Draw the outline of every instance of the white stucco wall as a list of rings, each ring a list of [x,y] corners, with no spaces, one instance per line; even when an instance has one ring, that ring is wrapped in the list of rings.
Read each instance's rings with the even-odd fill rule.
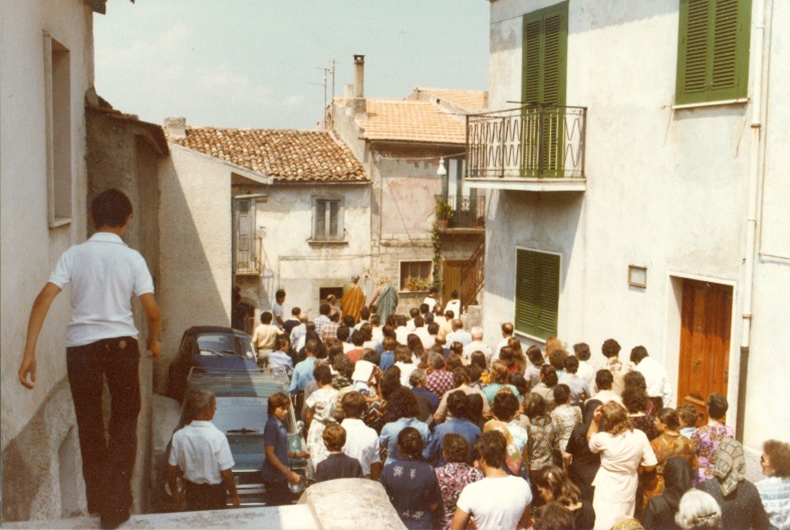
[[[247,278],[238,280],[242,288],[242,295],[249,299],[257,299],[260,310],[270,310],[277,290],[282,287],[287,293],[285,305],[287,317],[293,307],[298,307],[312,319],[319,315],[320,288],[340,287],[349,282],[353,274],[363,274],[370,266],[370,183],[354,184],[275,184],[265,188],[270,196],[257,202],[257,225],[259,233],[263,233],[264,271],[260,278]],[[343,198],[343,222],[346,235],[343,243],[327,243],[311,242],[313,223],[313,201],[314,197]]]
[[[561,291],[558,335],[568,347],[581,340],[590,344],[597,361],[601,362],[600,345],[608,337],[616,337],[626,354],[639,343],[666,365],[674,384],[678,374],[679,308],[674,277],[704,279],[734,287],[728,394],[731,422],[736,416],[744,283],[742,263],[746,253],[746,220],[752,136],[752,103],[673,111],[677,54],[678,13],[676,0],[638,3],[619,1],[578,0],[569,3],[567,105],[587,107],[586,192],[531,192],[501,191],[488,194],[485,336],[497,337],[500,323],[513,320],[516,246],[562,254]],[[756,448],[767,436],[790,438],[790,421],[765,423],[755,414],[770,407],[771,388],[779,387],[778,375],[765,378],[769,365],[777,375],[790,369],[790,362],[776,355],[788,338],[775,315],[783,314],[790,285],[786,259],[758,262],[754,300],[754,332],[749,382],[745,443]],[[554,1],[500,0],[491,4],[491,55],[490,92],[491,110],[512,107],[505,102],[520,100],[522,15],[558,2]],[[787,118],[782,100],[775,96],[769,103],[766,162],[763,243],[780,256],[790,256],[790,242],[786,236],[788,192],[783,144],[787,137]],[[770,94],[785,94],[788,77],[781,36],[789,24],[788,6],[775,5]],[[628,265],[647,266],[647,289],[628,287]],[[753,30],[752,70],[762,43],[755,43]],[[756,74],[752,71],[749,82],[752,99]]]
[[[161,338],[163,353],[156,366],[155,387],[160,392],[164,390],[168,367],[176,353],[183,333],[192,326],[201,325],[229,326],[231,310],[232,268],[232,253],[231,166],[216,159],[171,143],[171,156],[160,165],[160,227],[161,249],[160,259],[161,285],[158,298],[162,307],[163,320]]]

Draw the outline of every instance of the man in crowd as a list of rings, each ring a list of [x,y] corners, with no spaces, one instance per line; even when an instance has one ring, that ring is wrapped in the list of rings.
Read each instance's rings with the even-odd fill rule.
[[[280,289],[276,291],[275,298],[275,302],[272,307],[272,312],[275,320],[275,324],[282,330],[284,323],[284,318],[285,310],[283,306],[286,298],[286,293],[284,289]]]
[[[479,326],[474,326],[471,330],[471,342],[464,347],[463,354],[463,358],[466,364],[469,364],[473,352],[480,351],[485,355],[487,363],[489,367],[492,360],[492,351],[490,347],[483,342],[483,329]]]
[[[452,331],[446,338],[447,344],[451,344],[454,342],[460,342],[464,347],[472,342],[472,335],[464,329],[463,323],[460,318],[456,318],[451,321]]]
[[[669,381],[666,370],[663,365],[648,355],[647,349],[642,346],[637,346],[632,349],[630,356],[630,360],[635,366],[635,370],[639,372],[644,376],[647,387],[646,390],[647,396],[654,402],[657,411],[664,407],[674,408],[674,398]]]
[[[263,311],[260,316],[261,323],[255,328],[252,339],[257,353],[258,365],[262,367],[275,347],[275,341],[278,335],[282,332],[280,328],[272,324],[273,316],[271,312]]]
[[[319,315],[314,321],[316,331],[320,336],[324,326],[330,323],[329,315],[331,308],[328,303],[322,303],[319,307]]]

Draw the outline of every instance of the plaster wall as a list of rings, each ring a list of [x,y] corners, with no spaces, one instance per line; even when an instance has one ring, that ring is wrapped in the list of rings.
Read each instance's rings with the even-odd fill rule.
[[[496,338],[501,322],[513,320],[516,246],[562,254],[558,334],[568,348],[580,340],[591,344],[594,362],[602,362],[599,345],[607,338],[616,337],[626,353],[639,343],[665,364],[674,385],[678,371],[679,306],[677,288],[678,278],[697,278],[733,286],[734,292],[728,395],[731,404],[730,421],[735,422],[741,338],[740,317],[744,304],[742,263],[746,250],[746,223],[751,144],[752,103],[673,111],[677,54],[678,17],[676,1],[634,2],[580,0],[569,3],[567,105],[587,107],[586,192],[538,192],[499,191],[489,194],[487,229],[485,335]],[[785,334],[768,315],[782,313],[780,302],[787,290],[786,261],[779,263],[758,263],[755,295],[752,364],[749,373],[748,413],[770,407],[763,378],[769,355],[775,373],[783,373],[790,365],[757,345],[767,343],[774,353]],[[507,102],[521,99],[521,15],[557,2],[500,0],[491,4],[491,49],[490,100],[492,109],[509,108]],[[778,147],[788,133],[778,97],[768,103],[763,243],[786,257],[790,252],[786,235],[788,190],[783,177],[786,163]],[[788,74],[778,27],[788,27],[788,7],[774,1],[774,38],[769,94],[786,92]],[[771,428],[787,439],[789,423],[752,430],[760,418],[752,416],[746,427],[746,444],[757,446]],[[647,266],[647,288],[630,287],[627,282],[628,265]],[[754,61],[763,44],[753,38],[749,94],[754,92]]]
[[[161,287],[158,294],[163,316],[161,338],[163,353],[155,367],[154,384],[158,392],[164,392],[168,368],[176,354],[184,331],[195,325],[230,326],[232,278],[232,253],[231,167],[213,158],[170,143],[171,156],[160,164],[160,203],[159,214],[161,245],[160,262]]]
[[[350,281],[352,274],[363,274],[370,266],[370,184],[317,183],[296,185],[274,184],[264,188],[270,194],[266,199],[257,201],[257,233],[263,235],[264,271],[260,277],[238,276],[236,281],[242,288],[242,296],[256,304],[259,311],[271,310],[277,289],[284,288],[287,294],[285,306],[288,316],[292,307],[298,307],[312,319],[319,316],[320,288],[341,287]],[[345,234],[345,242],[320,242],[311,240],[314,222],[313,201],[316,197],[338,197],[343,199],[343,222]]]
[[[92,12],[79,0],[66,0],[56,3],[43,0],[31,0],[23,2],[1,2],[0,7],[0,156],[0,218],[2,250],[0,257],[0,323],[3,355],[0,359],[1,375],[1,423],[3,459],[3,520],[14,520],[60,516],[81,500],[61,496],[62,488],[81,489],[81,476],[64,469],[64,483],[57,478],[68,461],[79,461],[78,445],[65,443],[75,423],[66,383],[65,332],[71,313],[68,288],[56,299],[51,307],[37,345],[37,378],[35,390],[23,390],[16,377],[22,357],[30,308],[63,251],[86,238],[86,187],[84,95],[93,82]],[[69,50],[69,119],[71,190],[70,197],[57,197],[71,204],[71,222],[50,229],[48,221],[47,163],[44,44],[44,31]],[[62,460],[57,457],[60,447],[65,447]],[[16,458],[24,458],[24,464],[15,463]]]

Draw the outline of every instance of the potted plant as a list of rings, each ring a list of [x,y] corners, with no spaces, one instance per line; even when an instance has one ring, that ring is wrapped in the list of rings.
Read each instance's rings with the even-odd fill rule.
[[[436,207],[436,215],[438,226],[438,228],[443,229],[447,228],[448,220],[452,218],[454,214],[453,208],[447,203],[443,201],[438,201]]]

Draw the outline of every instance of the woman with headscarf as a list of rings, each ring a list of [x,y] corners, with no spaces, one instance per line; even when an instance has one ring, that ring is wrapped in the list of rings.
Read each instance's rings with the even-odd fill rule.
[[[691,489],[691,467],[687,459],[683,457],[674,456],[666,460],[663,469],[664,490],[663,494],[650,498],[645,507],[641,522],[646,530],[680,530],[675,521],[675,515],[678,510],[680,500],[685,492]]]
[[[602,403],[597,400],[592,399],[585,402],[584,413],[584,423],[576,426],[572,432],[565,451],[570,454],[572,458],[569,468],[569,477],[580,489],[582,499],[592,503],[595,489],[592,484],[600,465],[600,455],[590,451],[586,437],[589,426],[593,420],[594,412]]]
[[[722,510],[722,527],[728,529],[738,529],[742,530],[751,529],[760,530],[770,528],[770,523],[757,489],[751,482],[745,480],[746,464],[742,444],[731,438],[726,438],[719,443],[714,456],[713,478],[698,484],[696,488],[711,495],[717,502]]]

